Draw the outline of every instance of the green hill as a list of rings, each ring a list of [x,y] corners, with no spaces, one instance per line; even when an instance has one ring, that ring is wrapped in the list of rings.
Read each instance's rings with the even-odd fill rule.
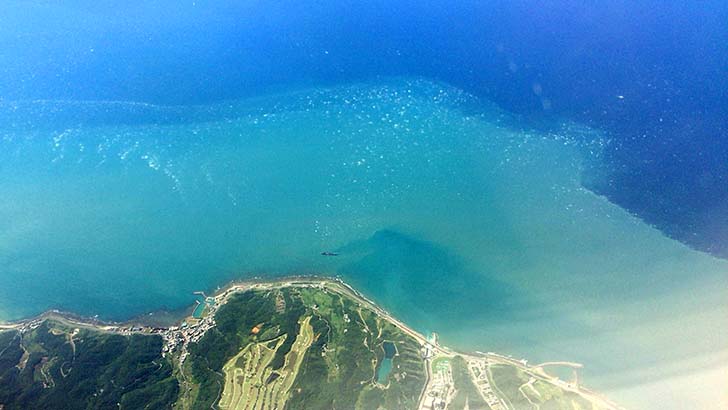
[[[405,326],[344,284],[330,280],[297,279],[292,281],[261,283],[231,288],[209,300],[200,318],[188,318],[179,326],[168,328],[91,325],[53,314],[18,324],[15,329],[0,332],[0,410],[23,409],[224,409],[288,410],[337,409],[351,410],[458,409],[612,409],[617,408],[586,391],[577,389],[544,373],[541,368],[530,368],[517,361],[493,354],[465,355],[441,346]]]

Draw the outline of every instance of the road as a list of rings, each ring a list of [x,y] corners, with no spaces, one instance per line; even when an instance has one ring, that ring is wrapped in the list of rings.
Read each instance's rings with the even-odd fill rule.
[[[421,346],[431,349],[431,357],[461,355],[466,361],[486,359],[491,362],[513,365],[539,379],[580,395],[608,409],[618,410],[622,408],[599,395],[579,386],[575,386],[547,373],[542,368],[546,366],[559,365],[581,368],[582,364],[570,362],[547,362],[534,366],[529,366],[525,362],[494,353],[461,353],[439,345],[436,341],[431,342],[427,338],[388,313],[373,302],[341,280],[337,278],[309,276],[300,276],[264,281],[260,280],[232,283],[218,291],[215,295],[215,308],[211,309],[210,316],[234,294],[243,291],[255,289],[274,289],[288,287],[315,287],[334,292],[354,300],[383,318],[420,343]],[[113,324],[100,323],[91,319],[87,321],[68,316],[59,312],[47,312],[37,317],[22,322],[6,323],[0,323],[0,330],[23,330],[27,327],[46,319],[55,319],[73,327],[91,328],[98,331],[121,333],[148,333],[147,328],[139,332],[121,328],[120,324]],[[431,378],[431,372],[429,360],[425,360],[428,383]],[[202,326],[204,329],[198,333],[204,334],[204,330],[211,326]],[[420,404],[424,397],[420,396]]]

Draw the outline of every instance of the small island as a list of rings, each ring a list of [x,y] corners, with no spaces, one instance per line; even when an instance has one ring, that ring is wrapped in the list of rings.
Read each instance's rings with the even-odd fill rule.
[[[232,283],[211,297],[200,291],[192,314],[173,326],[157,327],[140,324],[102,323],[52,311],[30,320],[0,325],[0,410],[37,408],[56,409],[257,409],[264,410],[301,409],[402,410],[468,409],[473,410],[620,409],[615,404],[579,385],[576,375],[577,363],[553,362],[530,366],[527,362],[494,353],[463,353],[440,345],[436,334],[425,336],[408,327],[339,279],[316,277],[297,277],[274,280]],[[574,367],[574,381],[565,381],[548,374],[543,368],[554,365]]]

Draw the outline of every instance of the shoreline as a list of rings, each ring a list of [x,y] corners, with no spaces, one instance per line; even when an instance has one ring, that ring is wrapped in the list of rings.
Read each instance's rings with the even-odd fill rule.
[[[257,276],[241,280],[231,280],[223,286],[219,286],[210,296],[204,291],[194,291],[191,295],[201,295],[214,300],[213,316],[218,307],[225,305],[230,297],[236,294],[251,290],[268,290],[293,287],[314,287],[327,291],[335,292],[356,301],[391,323],[410,336],[431,353],[430,357],[441,356],[451,357],[460,356],[467,360],[484,360],[511,365],[547,382],[601,404],[609,409],[619,410],[623,408],[596,392],[579,385],[575,385],[545,371],[542,367],[551,364],[529,365],[527,359],[516,359],[511,356],[490,352],[484,353],[479,351],[471,352],[455,350],[439,344],[435,333],[431,339],[401,321],[338,276],[312,275],[294,275],[268,278]],[[187,319],[197,320],[189,328],[195,328],[208,320],[192,318],[192,311],[200,301],[196,301],[180,311],[179,316],[169,311],[171,326],[151,326],[142,320],[143,316],[120,322],[102,320],[95,317],[86,317],[70,312],[52,309],[30,318],[0,323],[0,332],[13,330],[21,332],[33,329],[46,320],[54,320],[70,326],[108,333],[127,335],[136,334],[161,336],[167,342],[167,334],[187,326]],[[551,362],[552,363],[565,363],[574,368],[582,368],[581,363]]]
[[[269,277],[258,275],[245,279],[235,279],[228,281],[212,290],[197,290],[190,293],[190,303],[180,308],[171,310],[161,309],[133,315],[127,319],[121,320],[102,319],[95,316],[89,316],[62,309],[52,308],[31,316],[10,320],[0,320],[0,331],[16,329],[28,323],[50,317],[57,318],[62,318],[85,325],[102,327],[109,326],[115,326],[120,327],[132,325],[150,326],[147,321],[147,316],[164,314],[170,316],[170,325],[161,327],[172,327],[177,325],[188,318],[196,305],[194,296],[203,295],[215,297],[232,287],[260,283],[273,283],[291,280],[304,280],[309,279],[332,280],[336,277],[317,274],[274,276]]]

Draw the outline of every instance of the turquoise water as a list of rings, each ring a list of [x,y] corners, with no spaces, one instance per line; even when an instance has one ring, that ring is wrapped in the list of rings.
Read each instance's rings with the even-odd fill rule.
[[[165,107],[119,102],[33,102],[0,104],[0,198],[0,297],[1,319],[21,318],[54,307],[116,320],[153,310],[191,305],[195,289],[212,289],[233,278],[304,273],[339,274],[415,328],[438,331],[444,344],[463,349],[504,352],[537,361],[561,359],[585,363],[584,382],[631,407],[691,408],[721,400],[728,373],[728,263],[687,248],[580,185],[584,178],[600,178],[592,170],[608,140],[596,131],[566,122],[558,134],[519,129],[517,119],[452,87],[419,79],[394,79],[385,82],[305,90],[209,106]],[[326,250],[336,250],[341,256],[321,257]]]
[[[195,318],[201,318],[206,309],[211,306],[215,303],[214,297],[207,297],[200,295],[196,297],[199,303],[197,303],[191,315]]]
[[[382,360],[377,369],[377,382],[381,384],[386,384],[387,378],[390,373],[392,369],[393,363],[393,359],[396,353],[396,349],[395,345],[391,342],[383,342],[382,348],[384,352],[384,356]]]
[[[195,318],[201,318],[207,305],[203,302],[199,303],[199,305],[198,303],[193,311],[192,316]]]
[[[377,382],[382,384],[386,384],[387,378],[392,368],[392,358],[384,358],[377,371]]]

